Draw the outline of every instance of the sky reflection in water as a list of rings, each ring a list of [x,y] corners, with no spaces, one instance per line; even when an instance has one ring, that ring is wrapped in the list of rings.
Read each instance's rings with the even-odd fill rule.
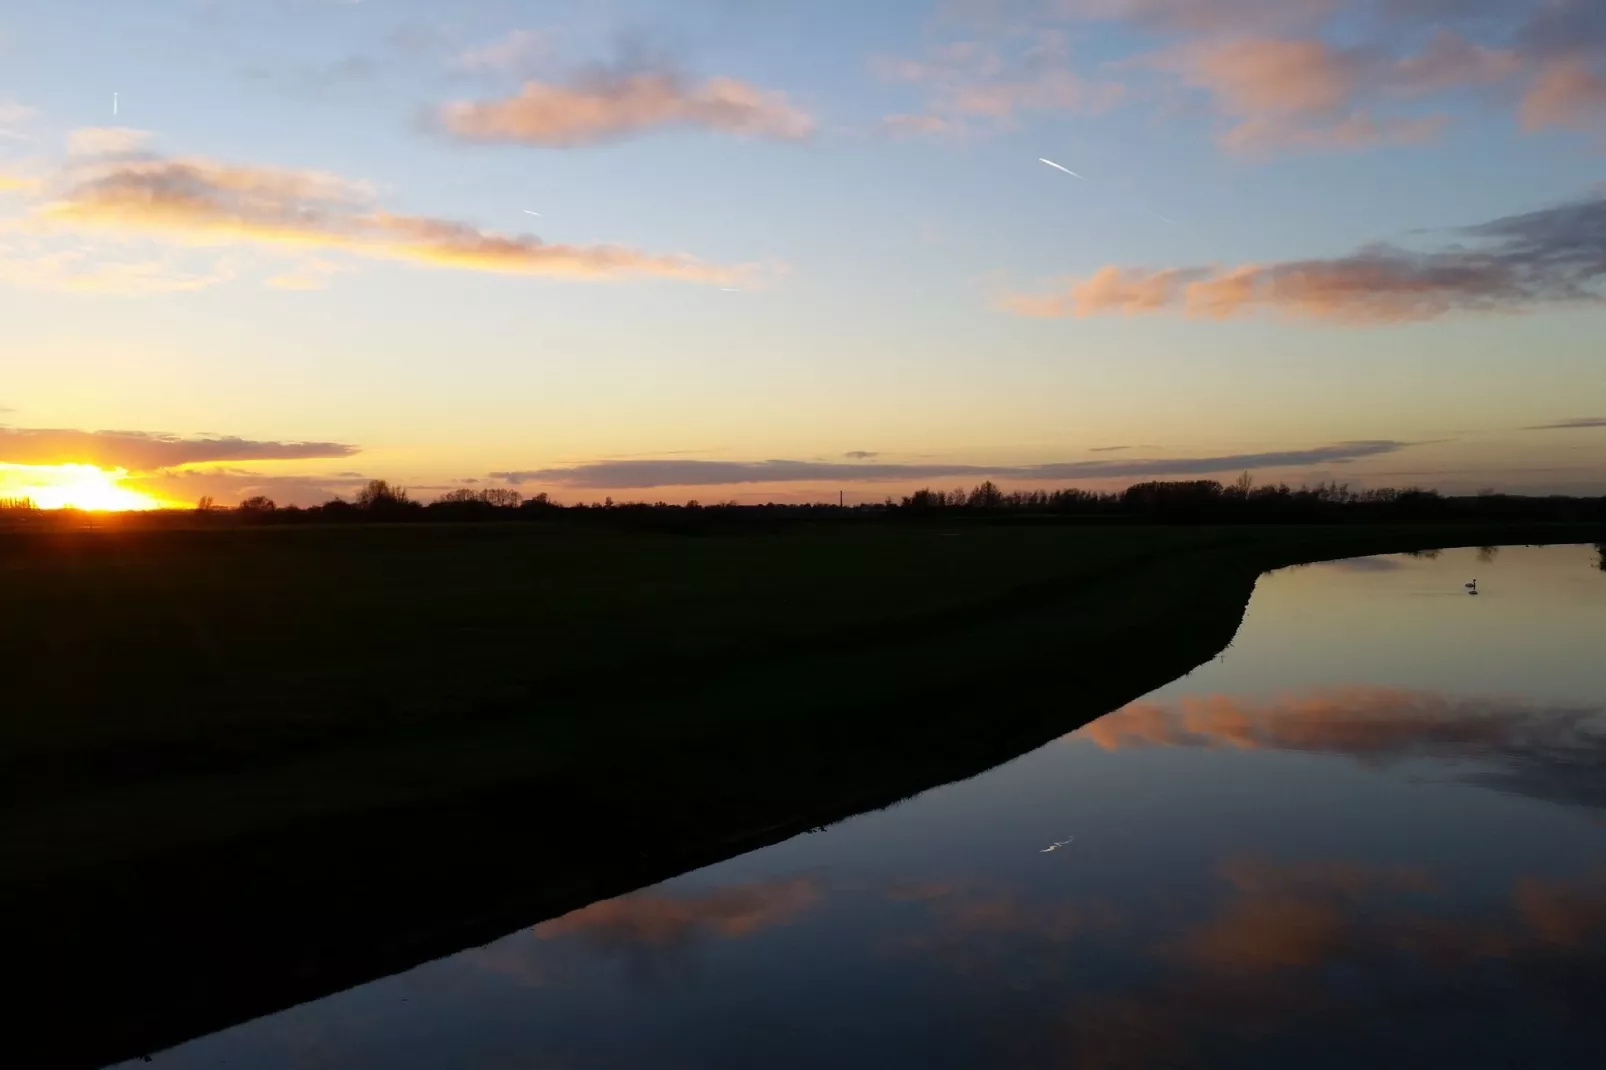
[[[1283,571],[1262,580],[1235,644],[1213,663],[1054,743],[977,778],[566,916],[414,970],[156,1055],[155,1066],[573,1068],[1353,1066],[1585,1066],[1606,1044],[1597,995],[1606,989],[1606,724],[1606,580],[1592,548],[1577,546],[1366,559]]]

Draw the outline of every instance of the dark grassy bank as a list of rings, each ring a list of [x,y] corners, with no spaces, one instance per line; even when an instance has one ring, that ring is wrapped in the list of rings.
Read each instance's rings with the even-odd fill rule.
[[[5,884],[15,1003],[8,1066],[87,1066],[136,1054],[456,950],[572,908],[983,769],[1079,725],[1208,660],[1231,639],[1259,571],[1302,561],[1438,546],[1601,540],[1599,526],[1035,529],[973,525],[838,529],[708,538],[434,525],[177,531],[34,532],[0,535],[1,647],[7,659]]]

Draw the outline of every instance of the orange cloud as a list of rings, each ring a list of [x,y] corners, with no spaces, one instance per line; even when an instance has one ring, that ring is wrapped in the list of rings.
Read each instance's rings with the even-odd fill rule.
[[[544,939],[578,936],[609,946],[647,945],[652,946],[679,944],[701,935],[730,939],[744,937],[769,926],[784,923],[817,904],[823,894],[817,880],[802,876],[779,880],[717,888],[699,895],[679,896],[650,891],[599,902],[534,927],[533,934]]]
[[[1530,877],[1520,879],[1514,891],[1515,906],[1526,930],[1544,944],[1560,949],[1583,949],[1606,932],[1606,868],[1585,877],[1569,881],[1545,881]]]
[[[567,86],[528,80],[515,96],[496,100],[452,102],[442,107],[437,116],[444,129],[461,140],[514,142],[552,147],[567,147],[619,139],[651,129],[675,125],[697,126],[738,135],[801,141],[811,135],[816,125],[812,117],[792,105],[784,93],[762,90],[734,78],[716,77],[690,87],[680,76],[662,71],[620,75],[608,74],[585,78]]]
[[[1603,742],[1587,731],[1586,720],[1601,713],[1601,707],[1539,709],[1481,698],[1457,699],[1433,693],[1375,686],[1350,686],[1286,695],[1260,704],[1224,694],[1186,695],[1169,707],[1142,700],[1097,720],[1078,732],[1107,750],[1146,746],[1305,750],[1375,759],[1425,753],[1473,757],[1549,748],[1574,748]]]
[[[1344,257],[1224,267],[1192,267],[1151,270],[1105,266],[1086,278],[1065,280],[1047,293],[1006,295],[996,300],[999,308],[1022,316],[1053,317],[1179,312],[1190,317],[1220,320],[1262,311],[1297,319],[1356,324],[1420,321],[1464,311],[1520,311],[1550,303],[1599,304],[1606,275],[1599,251],[1606,238],[1606,190],[1579,201],[1460,229],[1462,233],[1481,240],[1480,246],[1457,245],[1436,252],[1417,252],[1384,245],[1370,245]]]
[[[1103,996],[1080,995],[1066,1026],[1076,1065],[1129,1068],[1243,1062],[1243,1055],[1295,1032],[1340,1036],[1347,1022],[1376,1020],[1397,1010],[1403,998],[1426,1019],[1438,1008],[1461,1016],[1480,1009],[1495,1015],[1508,1011],[1511,992],[1519,992],[1549,1008],[1589,1013],[1599,981],[1599,950],[1606,933],[1606,870],[1571,880],[1518,879],[1509,913],[1481,918],[1450,917],[1414,906],[1409,897],[1436,890],[1425,872],[1382,869],[1340,862],[1277,863],[1243,858],[1221,867],[1232,889],[1203,920],[1155,948],[1156,969],[1135,986]],[[1333,984],[1334,969],[1341,966],[1361,983]]]
[[[1528,88],[1522,100],[1520,116],[1524,129],[1532,131],[1551,126],[1571,127],[1585,129],[1606,127],[1606,79],[1584,58],[1566,58],[1545,64]]]
[[[140,158],[103,160],[68,167],[62,195],[36,212],[36,219],[52,225],[151,234],[190,244],[247,243],[327,250],[438,267],[571,278],[606,279],[637,275],[692,281],[730,283],[740,276],[736,270],[703,264],[685,255],[655,254],[620,246],[551,245],[534,236],[491,233],[460,222],[389,213],[373,205],[367,185],[320,172],[223,164],[203,159]]]
[[[1246,38],[1189,45],[1155,57],[1156,64],[1177,72],[1187,83],[1209,91],[1228,113],[1286,115],[1335,112],[1346,104],[1353,95],[1360,66],[1358,60],[1318,40],[1293,40]]]

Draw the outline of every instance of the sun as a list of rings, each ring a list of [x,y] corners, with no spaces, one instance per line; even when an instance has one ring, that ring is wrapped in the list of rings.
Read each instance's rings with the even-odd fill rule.
[[[160,508],[164,505],[153,496],[119,484],[129,476],[125,468],[104,469],[88,464],[65,464],[52,466],[0,465],[0,498],[28,499],[41,510],[70,508],[92,511],[140,511]]]

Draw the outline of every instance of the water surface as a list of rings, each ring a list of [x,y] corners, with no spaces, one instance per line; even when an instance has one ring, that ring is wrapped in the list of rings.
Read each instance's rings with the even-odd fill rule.
[[[1606,1043],[1606,725],[1606,576],[1592,547],[1573,546],[1365,558],[1263,576],[1235,642],[1219,659],[1054,743],[963,783],[564,916],[412,971],[202,1038],[154,1057],[155,1066],[521,1070],[545,1068],[1246,1067],[1594,1066]]]

